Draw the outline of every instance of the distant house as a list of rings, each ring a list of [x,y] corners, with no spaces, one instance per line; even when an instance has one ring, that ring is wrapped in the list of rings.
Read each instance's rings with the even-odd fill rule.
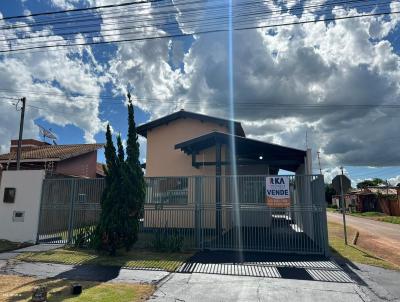
[[[385,213],[389,215],[399,215],[400,211],[400,188],[396,187],[366,187],[366,188],[354,190],[344,195],[346,209],[350,209],[360,212],[380,212]],[[336,207],[341,208],[340,195],[333,195],[332,198],[332,204],[338,206]]]
[[[53,145],[33,139],[23,139],[21,147],[21,151],[20,170],[45,170],[48,176],[59,177],[75,177],[94,178],[104,176],[101,164],[97,163],[97,151],[103,147],[103,144],[81,144],[59,145]],[[5,154],[0,154],[0,166],[1,170],[16,170],[16,157],[18,140],[11,140],[10,152]]]

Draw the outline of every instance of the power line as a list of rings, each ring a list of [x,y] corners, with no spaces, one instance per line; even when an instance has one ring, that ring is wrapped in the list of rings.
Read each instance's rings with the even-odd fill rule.
[[[85,11],[110,8],[117,7],[123,7],[138,4],[149,3],[162,2],[167,0],[143,0],[145,1],[140,1],[128,2],[119,4],[115,4],[99,6],[85,8],[81,8],[64,10],[49,12],[45,12],[35,13],[23,15],[12,16],[0,18],[0,20],[8,20],[24,18],[28,18],[47,15],[63,14],[67,13]]]
[[[127,41],[132,41],[161,38],[185,36],[191,36],[196,34],[205,33],[226,31],[228,28],[218,29],[213,29],[213,28],[204,30],[204,27],[214,25],[210,22],[206,23],[202,23],[203,31],[194,29],[192,33],[185,33],[165,34],[161,36],[159,28],[155,33],[149,33],[157,36],[134,37],[136,38],[104,41],[88,41],[84,43],[50,44],[38,46],[36,45],[24,48],[19,47],[14,49],[0,50],[0,52],[7,52],[28,50],[32,49],[55,48],[70,46],[79,46],[112,43],[121,43]],[[268,24],[260,26],[246,26],[234,28],[236,30],[240,30],[258,28],[263,28],[293,24],[301,24],[315,22],[328,21],[360,17],[373,16],[398,13],[396,12],[375,12],[374,13],[321,19],[317,20],[306,20],[289,23],[277,24],[272,25]],[[300,8],[303,11],[309,8],[320,8],[324,7],[326,8],[333,5],[363,2],[364,4],[352,8],[360,8],[381,5],[386,3],[373,3],[369,2],[366,6],[365,1],[355,0],[350,1],[337,1],[322,5],[314,5],[304,6]],[[37,39],[48,37],[53,37],[61,35],[66,35],[92,33],[101,32],[99,30],[85,31],[81,31],[62,33],[56,33],[49,35],[30,36],[10,39],[12,40]],[[236,23],[240,23],[259,21],[257,14],[262,15],[265,20],[271,21],[274,18],[265,18],[265,14],[271,13],[261,13],[254,11],[251,14],[246,12],[239,15],[240,17]],[[169,23],[147,24],[135,27],[136,29],[161,25],[165,27],[167,25],[174,25],[176,30],[180,30],[176,22]],[[213,21],[215,25],[222,25],[225,23],[216,23],[217,18],[213,19],[191,20],[183,20],[184,29],[190,29],[190,27],[186,25],[191,22],[199,22],[204,20]],[[106,31],[125,30],[133,29],[130,27],[105,29],[101,31],[102,32]],[[89,38],[104,38],[105,36],[116,37],[115,33],[110,35],[90,36]],[[116,36],[137,34],[139,32],[125,32],[120,34]],[[64,39],[60,40],[48,40],[53,43],[59,41],[65,43],[69,39]],[[287,10],[292,13],[291,17],[295,17],[293,13],[295,9]],[[253,3],[243,3],[237,5],[253,5]],[[243,17],[249,18],[249,16],[255,16],[250,20],[245,20]],[[96,26],[104,26],[108,23],[102,23],[100,24],[96,24]],[[27,44],[21,44],[21,43],[17,46],[23,46]],[[174,12],[176,16],[177,9],[175,8]],[[153,11],[152,15],[158,13]],[[333,15],[333,10],[329,12]],[[126,18],[130,16],[122,16]],[[218,19],[222,19],[225,17],[221,17]],[[113,23],[118,25],[121,23]],[[304,17],[304,12],[301,17]],[[206,7],[205,10],[210,9]],[[159,13],[166,13],[164,12],[157,12]],[[131,22],[138,22],[137,20]],[[41,43],[39,41],[34,43]],[[189,3],[183,3],[184,5]],[[278,16],[282,19],[282,16]],[[89,24],[88,26],[93,26]]]
[[[56,37],[81,34],[96,33],[100,33],[112,31],[112,32],[124,30],[148,28],[151,28],[162,25],[162,29],[166,29],[168,25],[175,25],[175,29],[177,22],[165,22],[165,16],[164,18],[162,23],[144,23],[144,25],[138,26],[125,26],[128,24],[135,24],[143,20],[126,21],[119,23],[121,22],[87,24],[76,26],[68,26],[68,29],[76,28],[81,30],[83,25],[87,29],[91,27],[99,28],[99,26],[106,27],[109,25],[125,25],[121,27],[114,27],[107,29],[86,30],[82,31],[54,32],[57,30],[62,30],[66,28],[52,28],[54,34],[50,34],[33,36],[13,37],[1,40],[10,42],[16,40],[26,40],[39,39],[45,37]],[[267,12],[250,11],[250,13],[244,12],[237,16],[238,18],[234,23],[242,23],[247,20],[242,17],[247,17],[252,16],[252,19],[246,21],[260,21],[264,19],[269,21],[283,17],[279,16],[272,18],[264,18],[268,15],[281,12],[279,10]],[[207,19],[184,20],[185,28],[189,28],[188,24],[194,23],[195,27],[197,22],[201,22],[202,26],[211,24],[220,25],[224,25],[224,19],[229,18],[226,16],[221,16],[213,18],[210,18],[210,12],[207,12]],[[365,2],[362,0],[356,0],[350,1],[340,1],[329,3],[329,6],[353,2]],[[358,9],[376,6],[375,4],[366,4],[364,3],[354,7]],[[322,7],[320,6],[305,6],[300,9],[307,9],[311,7]],[[50,42],[64,41],[68,39],[63,40],[50,40]],[[125,17],[131,18],[135,16],[126,16],[118,17],[118,19]],[[391,1],[383,3],[380,3],[381,5],[391,3]],[[151,18],[147,21],[152,21],[156,20],[155,18]],[[212,22],[205,23],[201,21],[214,21]],[[222,21],[216,24],[216,20],[222,20]],[[35,33],[25,31],[24,34],[31,33]],[[115,35],[103,35],[106,36],[116,36]],[[141,31],[137,32],[131,32],[134,33],[141,33]],[[303,17],[308,14],[302,14]],[[123,33],[127,35],[131,33]],[[292,13],[297,12],[293,10]],[[330,12],[333,13],[334,9]],[[341,9],[340,7],[335,9]],[[294,17],[293,13],[291,17]],[[83,20],[77,20],[78,22]]]
[[[30,43],[17,43],[19,47],[27,45],[32,45],[32,43],[44,43],[40,39],[53,37],[60,38],[48,40],[46,41],[53,43],[58,42],[75,41],[77,37],[65,38],[64,36],[93,34],[97,34],[99,35],[83,36],[86,38],[96,38],[117,37],[144,33],[141,29],[148,28],[153,29],[153,33],[156,34],[160,31],[156,26],[162,26],[161,30],[179,30],[177,27],[177,22],[147,23],[143,25],[134,27],[125,25],[138,22],[138,20],[133,21],[126,21],[122,23],[116,22],[111,24],[117,25],[123,24],[125,26],[98,30],[91,30],[60,32],[44,35],[18,37],[6,38],[0,40],[9,43],[13,41],[22,41],[26,40]],[[226,21],[229,17],[225,16],[221,16],[210,19],[208,15],[207,18],[184,21],[184,30],[195,30],[196,27],[202,25],[203,29],[207,27],[220,26],[227,25]],[[273,14],[279,11],[274,11],[268,13],[260,12],[242,13],[234,23],[235,25],[248,23],[261,22],[265,20],[271,21],[273,20],[282,19],[282,16],[271,17],[265,19],[265,15]],[[364,8],[368,8],[376,4],[363,4],[355,7],[359,9]],[[98,28],[99,24],[85,25],[85,28],[95,27]],[[349,1],[344,1],[340,2],[330,3],[330,5],[338,4],[347,2]],[[71,26],[67,29],[76,28],[82,28],[82,26]],[[109,23],[102,23],[101,26],[112,25]],[[364,0],[354,0],[353,2],[358,2]],[[112,34],[103,34],[106,32],[112,32]],[[392,2],[390,1],[381,4],[387,4]],[[150,34],[152,32],[147,31],[146,34]],[[122,31],[130,30],[127,32],[122,32]],[[39,39],[39,41],[34,41],[35,39]],[[334,13],[333,9],[330,13]],[[64,28],[56,28],[59,30]],[[129,31],[133,29],[137,31]],[[118,30],[118,34],[114,33]],[[335,8],[339,10],[342,8]],[[54,27],[53,31],[56,30]],[[306,7],[301,8],[305,9]]]
[[[136,19],[137,16],[149,16],[149,13],[140,11],[134,14],[128,11],[121,11],[113,16],[104,18],[104,15],[110,15],[106,13],[103,13],[97,17],[90,16],[92,19],[84,19],[73,16],[66,20],[58,18],[56,21],[49,21],[33,22],[21,24],[5,26],[0,28],[4,30],[28,27],[42,26],[60,24],[78,23],[94,21],[102,21],[110,19],[114,19],[135,18],[138,22],[143,21],[163,20],[171,14],[177,15],[179,13],[181,16],[185,12],[185,17],[193,13],[200,14],[195,12],[207,11],[207,16],[211,17],[217,11],[226,11],[226,4],[221,5],[183,9],[178,10],[176,5],[172,4],[166,5],[174,8],[169,11],[156,11],[151,13],[149,18],[145,19]],[[378,1],[380,0],[342,0],[338,1],[334,1],[327,3],[323,1],[310,2],[314,4],[302,6],[294,0],[295,5],[289,10],[292,14],[300,10],[304,10],[312,8],[326,8],[342,4],[349,4],[361,2],[369,6],[383,5],[386,4]],[[258,4],[269,3],[265,0],[258,0],[247,3],[241,3],[233,5],[233,9],[244,7],[248,7],[259,10],[259,6],[254,4]],[[281,9],[277,10],[262,12],[267,14],[277,13],[282,13]],[[195,3],[205,3],[201,0],[187,3],[179,4],[179,6]],[[168,16],[158,19],[152,17],[158,15],[166,15]],[[103,22],[102,25],[106,25],[117,24],[115,23],[109,23]],[[53,28],[53,30],[58,30],[63,28]],[[160,6],[153,8],[158,10]],[[99,25],[98,22],[92,25]],[[75,28],[81,26],[74,26]],[[70,25],[68,28],[72,28]]]
[[[214,29],[210,30],[206,30],[190,33],[172,34],[168,34],[160,36],[152,36],[136,38],[121,39],[117,40],[107,41],[96,41],[66,44],[52,45],[46,45],[21,48],[5,50],[0,50],[0,53],[8,53],[29,50],[42,49],[64,47],[84,46],[91,45],[97,45],[115,43],[121,43],[139,41],[152,40],[166,38],[186,37],[201,34],[219,33],[228,31],[228,29]],[[233,28],[234,31],[240,31],[254,29],[270,28],[275,27],[279,27],[291,25],[298,25],[311,23],[324,22],[334,21],[367,17],[389,15],[396,14],[400,13],[400,11],[393,11],[391,12],[387,12],[371,13],[360,15],[354,15],[313,20],[306,20],[294,22],[289,22],[277,24],[261,25],[255,26],[251,26],[239,28]]]

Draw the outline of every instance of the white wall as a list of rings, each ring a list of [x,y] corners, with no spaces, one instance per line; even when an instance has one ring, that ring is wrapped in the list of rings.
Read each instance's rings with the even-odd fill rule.
[[[18,171],[3,171],[0,186],[0,239],[5,239],[17,242],[35,242],[36,238],[39,218],[42,183],[45,175],[44,170],[22,170]],[[7,187],[11,187],[16,188],[15,203],[4,203],[4,189]],[[24,211],[24,221],[13,221],[13,215],[14,211]]]

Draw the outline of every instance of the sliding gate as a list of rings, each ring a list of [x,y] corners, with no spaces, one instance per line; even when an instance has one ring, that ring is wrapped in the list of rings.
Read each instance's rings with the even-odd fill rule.
[[[215,178],[202,178],[202,186],[210,189],[204,191],[213,192],[213,186],[220,184],[220,197],[213,198],[212,194],[203,194],[199,204],[200,248],[216,250],[220,249],[233,250],[262,251],[291,253],[326,254],[328,246],[327,237],[324,186],[322,176],[288,176],[290,196],[290,202],[284,205],[269,205],[266,201],[266,176],[241,176],[237,177],[223,176],[214,184]]]
[[[155,177],[146,178],[146,199],[140,224],[140,245],[150,247],[161,240],[169,242],[181,242],[183,248],[192,249],[264,251],[273,252],[327,254],[328,244],[323,176],[314,176],[294,175],[288,177],[290,184],[290,202],[282,208],[267,204],[265,199],[266,185],[266,176],[235,176]],[[76,237],[83,230],[92,230],[98,221],[101,211],[100,202],[105,183],[104,179],[46,179],[43,185],[38,238],[40,242],[74,243]]]
[[[289,181],[290,200],[284,207],[266,204],[266,176],[235,176],[161,177],[147,178],[147,188],[146,203],[144,209],[144,218],[143,231],[161,233],[166,238],[173,240],[181,238],[185,245],[189,248],[216,250],[234,250],[263,251],[283,253],[293,253],[324,254],[328,253],[328,241],[323,177],[319,175],[294,175],[286,177]]]

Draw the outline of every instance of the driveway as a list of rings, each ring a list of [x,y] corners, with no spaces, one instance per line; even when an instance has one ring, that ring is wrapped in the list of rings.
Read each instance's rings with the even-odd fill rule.
[[[321,282],[300,280],[280,279],[243,276],[215,275],[211,274],[197,273],[187,274],[175,273],[170,276],[157,290],[149,301],[161,301],[165,302],[188,301],[194,302],[201,301],[219,301],[240,302],[273,301],[277,302],[282,301],[294,301],[303,302],[316,301],[320,302],[327,301],[355,302],[368,301],[369,299],[361,289],[355,283],[339,283]]]
[[[285,255],[265,253],[240,253],[241,260],[238,259],[238,253],[223,251],[204,251],[196,254],[192,257],[175,273],[171,274],[160,282],[150,301],[160,302],[195,301],[244,301],[248,302],[271,301],[278,302],[301,301],[339,301],[343,302],[378,301],[400,301],[400,294],[397,283],[400,278],[400,272],[387,270],[336,259],[337,263],[329,259],[308,255]]]

